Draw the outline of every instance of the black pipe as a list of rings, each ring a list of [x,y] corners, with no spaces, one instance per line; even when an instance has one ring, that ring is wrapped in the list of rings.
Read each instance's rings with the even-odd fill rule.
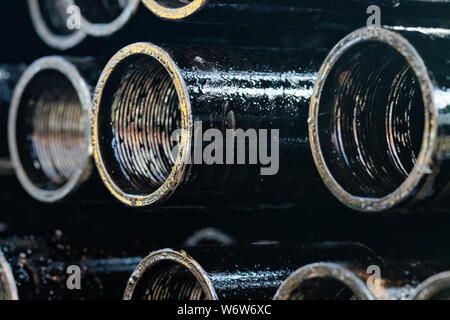
[[[115,244],[104,245],[100,240],[94,245],[85,246],[82,241],[68,241],[61,234],[57,234],[53,237],[18,237],[2,240],[0,255],[0,300],[120,300],[130,274],[139,263],[142,246],[130,243],[121,245]],[[148,243],[144,247],[154,247]]]
[[[345,261],[333,262],[318,262],[306,265],[297,270],[286,279],[278,289],[274,299],[279,300],[408,300],[415,296],[422,281],[435,274],[437,270],[442,270],[442,264],[423,261],[417,261],[385,260],[371,265],[363,264],[356,260],[352,262]]]
[[[194,23],[211,24],[258,25],[263,27],[276,28],[283,26],[303,27],[312,30],[339,30],[349,32],[354,29],[365,26],[370,14],[366,13],[370,5],[378,5],[381,10],[381,21],[383,25],[410,27],[431,27],[450,28],[450,22],[447,15],[450,10],[450,2],[443,0],[439,1],[429,0],[335,0],[331,1],[327,0],[194,0],[190,1],[176,0],[142,0],[145,6],[158,16],[167,20],[176,21],[181,20]]]
[[[370,29],[365,28],[354,32],[345,38],[332,50],[319,73],[310,110],[310,139],[316,165],[326,185],[339,200],[351,208],[365,212],[376,212],[388,210],[447,208],[447,193],[449,177],[449,146],[447,142],[450,130],[448,116],[450,104],[450,60],[445,53],[450,51],[450,43],[448,35],[437,33],[429,34],[425,32],[394,32],[383,29]]]
[[[416,290],[414,295],[412,296],[411,300],[450,300],[450,272],[446,271],[432,276],[419,285]]]
[[[351,261],[355,260],[368,265],[381,262],[380,258],[373,251],[359,244],[343,243],[326,243],[308,246],[284,246],[258,245],[235,247],[205,248],[191,248],[186,251],[182,250],[164,249],[152,253],[141,262],[131,276],[124,294],[124,300],[211,300],[224,299],[263,300],[272,299],[277,289],[286,278],[299,267],[317,260],[333,261],[342,259]]]
[[[205,228],[199,230],[195,232],[186,239],[183,243],[183,247],[215,246],[225,246],[234,245],[236,242],[235,238],[229,234],[215,228]]]
[[[81,15],[81,25],[83,29],[88,35],[95,36],[109,36],[115,33],[125,26],[134,16],[140,4],[140,0],[131,0],[123,1],[117,0],[101,1],[79,0],[72,0],[74,4],[79,7]]]
[[[69,6],[73,5],[72,0],[27,0],[30,14],[33,25],[36,32],[43,41],[48,45],[56,49],[63,50],[69,49],[76,46],[84,40],[86,36],[86,32],[81,28],[69,28],[68,21],[71,13],[68,10]]]
[[[14,91],[8,123],[8,136],[11,159],[17,176],[22,186],[31,196],[40,201],[47,202],[55,202],[64,200],[90,178],[96,176],[92,174],[93,169],[91,145],[90,118],[93,86],[100,72],[100,63],[91,58],[67,58],[54,56],[39,59],[29,66],[21,77]]]
[[[230,206],[259,203],[280,206],[291,206],[293,202],[307,199],[307,195],[314,195],[306,200],[323,204],[321,185],[317,179],[310,155],[307,128],[307,117],[309,102],[318,67],[324,56],[325,50],[252,49],[213,47],[174,46],[163,49],[149,43],[136,43],[121,50],[112,58],[103,71],[96,89],[93,130],[94,154],[97,166],[105,184],[114,196],[127,205],[138,207],[147,207],[162,203],[176,192],[173,202],[215,206],[219,204]],[[204,133],[222,136],[224,141],[213,153]],[[215,162],[203,155],[218,155]],[[264,159],[264,147],[271,158]],[[212,143],[216,137],[208,137]]]
[[[7,140],[7,126],[9,110],[14,88],[25,68],[25,64],[20,64],[16,65],[0,65],[0,175],[11,174],[13,171],[10,161]]]

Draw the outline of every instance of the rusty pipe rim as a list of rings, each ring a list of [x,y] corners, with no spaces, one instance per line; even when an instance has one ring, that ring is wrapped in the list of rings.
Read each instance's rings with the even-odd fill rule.
[[[331,280],[340,282],[354,294],[358,300],[376,300],[375,296],[361,279],[354,273],[341,265],[334,263],[314,263],[305,266],[299,269],[286,279],[278,289],[274,297],[274,300],[290,300],[295,290],[308,281],[313,280],[331,279]]]
[[[48,45],[56,49],[61,50],[66,50],[75,47],[85,39],[87,35],[83,29],[74,30],[69,33],[64,35],[55,33],[49,26],[44,18],[39,5],[39,0],[27,0],[33,26],[40,38]],[[68,2],[69,6],[72,2]]]
[[[92,170],[92,156],[90,128],[90,113],[92,101],[92,96],[89,86],[78,71],[76,66],[66,59],[58,56],[40,58],[28,67],[18,82],[13,94],[8,122],[8,140],[11,157],[16,175],[23,188],[35,199],[42,202],[52,203],[62,200],[70,194],[89,177]],[[34,81],[47,72],[51,72],[53,76],[57,75],[59,79],[64,81],[73,95],[72,97],[76,102],[77,114],[69,111],[64,116],[74,115],[74,118],[65,118],[64,130],[74,122],[78,120],[79,128],[75,142],[76,148],[72,154],[78,158],[69,165],[70,169],[60,183],[52,183],[49,175],[39,173],[39,178],[37,178],[33,169],[40,170],[44,168],[44,158],[37,158],[42,163],[36,168],[24,167],[25,161],[29,162],[35,150],[23,154],[25,141],[17,141],[19,131],[18,124],[29,120],[22,117],[24,102],[29,103],[27,92],[33,89]],[[53,150],[53,154],[45,154],[54,164],[57,157],[64,158],[62,149]],[[55,125],[56,114],[54,114],[48,118],[43,118],[43,125],[50,128],[52,121]],[[64,136],[58,136],[58,131],[55,131],[55,141],[64,141]],[[49,106],[57,107],[62,106],[59,102]],[[45,92],[49,87],[45,87],[40,94]],[[60,108],[56,113],[60,113],[65,108]],[[58,90],[62,90],[63,86],[61,82]],[[26,132],[27,136],[36,132]],[[52,110],[48,107],[50,115]]]
[[[323,181],[330,191],[343,203],[352,209],[364,212],[378,212],[387,210],[397,206],[403,202],[412,198],[414,192],[422,181],[427,175],[432,163],[433,156],[438,149],[438,131],[437,112],[433,96],[433,84],[424,61],[410,42],[398,33],[380,28],[362,28],[348,35],[335,46],[326,59],[319,72],[311,100],[309,116],[309,129],[310,143],[315,163]],[[319,123],[321,100],[324,95],[324,88],[328,78],[334,67],[347,52],[356,46],[369,43],[375,43],[388,46],[403,57],[413,72],[420,90],[423,106],[424,125],[420,148],[417,156],[417,160],[412,169],[402,183],[386,195],[377,197],[359,196],[347,191],[335,178],[325,159],[320,138],[320,127]]]
[[[109,36],[115,33],[123,28],[132,18],[136,12],[140,4],[140,0],[128,0],[122,12],[113,21],[106,23],[98,23],[90,21],[83,15],[81,15],[81,24],[85,32],[89,35],[97,37],[104,37]]]
[[[170,266],[178,267],[181,270],[188,271],[190,276],[194,276],[196,280],[196,284],[201,286],[204,301],[205,300],[219,300],[213,285],[206,272],[199,263],[183,251],[178,251],[171,249],[162,249],[152,253],[141,261],[131,276],[126,287],[123,298],[125,300],[131,300],[135,299],[137,287],[143,280],[144,276],[163,263],[169,263],[169,268],[167,274],[170,273]],[[164,285],[158,290],[161,292],[169,290],[169,288],[165,288],[166,281],[162,281]],[[164,272],[156,275],[164,276]],[[176,283],[180,283],[180,279]],[[154,287],[156,283],[152,283]],[[155,297],[159,297],[157,293]],[[185,295],[183,299],[187,299]],[[162,279],[167,280],[167,278],[163,278]],[[144,285],[148,285],[145,282]]]
[[[152,12],[159,17],[164,19],[171,20],[181,20],[190,16],[198,12],[201,8],[207,4],[209,0],[192,0],[187,4],[179,0],[172,0],[172,5],[169,5],[160,0],[142,0],[142,3]]]
[[[429,278],[419,285],[416,289],[415,293],[410,300],[432,300],[441,293],[447,291],[446,300],[449,300],[448,292],[450,292],[450,272],[446,271],[448,272],[443,272],[435,275]]]
[[[150,43],[135,43],[124,48],[114,55],[102,72],[95,91],[92,123],[94,158],[101,177],[110,192],[121,202],[131,207],[146,207],[165,200],[173,193],[184,180],[188,171],[193,125],[190,100],[186,85],[177,66],[168,53],[162,49]],[[112,159],[105,159],[103,154],[112,150],[110,143],[103,146],[103,137],[101,132],[102,122],[100,117],[111,113],[109,109],[103,110],[103,99],[111,98],[105,95],[105,89],[113,77],[116,70],[119,66],[126,64],[129,59],[142,58],[147,59],[164,73],[176,94],[177,104],[176,108],[180,115],[181,133],[179,147],[176,157],[170,166],[165,168],[167,172],[157,186],[149,190],[142,191],[131,188],[133,191],[125,190],[131,184],[130,180],[120,184],[115,176],[120,169],[115,171],[109,167]],[[152,104],[145,101],[146,114],[151,113]],[[148,173],[150,167],[154,162],[149,163],[140,168]],[[134,161],[128,158],[124,160],[121,157],[122,165],[128,161]],[[127,146],[131,148],[136,145],[135,140]],[[164,107],[159,106],[161,112],[165,112]],[[126,106],[135,109],[136,105]],[[149,147],[150,151],[155,153],[152,147]],[[114,155],[117,161],[117,151]],[[125,134],[129,135],[128,128]],[[141,162],[136,166],[142,166]],[[151,83],[148,87],[153,88]],[[125,152],[120,151],[122,156]],[[127,137],[134,140],[134,137]]]
[[[2,252],[0,250],[0,300],[19,300],[17,288],[13,273],[10,265],[5,258]]]

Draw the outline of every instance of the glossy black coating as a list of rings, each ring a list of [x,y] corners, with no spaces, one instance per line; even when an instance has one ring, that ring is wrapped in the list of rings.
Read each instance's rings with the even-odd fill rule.
[[[311,145],[319,172],[331,191],[343,202],[354,209],[366,212],[424,210],[447,207],[449,173],[448,144],[449,127],[448,114],[450,103],[450,34],[444,30],[413,30],[399,29],[394,32],[383,29],[364,29],[356,30],[337,45],[325,62],[323,70],[331,70],[327,76],[322,76],[320,96],[311,107],[313,120],[310,127],[313,141]],[[395,79],[391,73],[401,69]],[[385,109],[377,107],[377,103],[384,103]],[[321,148],[321,155],[316,151]]]
[[[433,161],[426,170],[428,176],[424,177],[419,185],[411,195],[411,200],[405,203],[406,207],[410,205],[421,210],[427,211],[431,208],[447,208],[450,183],[450,146],[448,142],[450,135],[450,121],[449,117],[450,111],[450,34],[446,33],[444,34],[437,32],[429,34],[423,34],[420,32],[408,32],[403,31],[398,32],[403,36],[414,46],[426,65],[429,74],[432,82],[433,90],[431,94],[433,100],[436,113],[437,133],[437,146],[433,153]]]
[[[189,166],[181,186],[174,194],[175,199],[178,195],[182,203],[192,203],[202,206],[205,202],[214,206],[219,203],[231,206],[241,203],[271,203],[284,205],[296,201],[320,201],[324,191],[312,163],[307,129],[309,102],[317,71],[327,52],[326,50],[311,50],[185,46],[171,46],[163,45],[162,48],[167,51],[177,66],[185,84],[192,111],[192,124],[200,124],[203,133],[208,129],[217,129],[225,136],[224,149],[227,144],[226,129],[258,130],[267,128],[268,134],[267,148],[270,155],[271,130],[279,130],[279,171],[274,175],[261,175],[261,169],[269,165],[249,164],[249,146],[246,142],[246,164],[194,164]],[[122,148],[129,148],[129,154],[139,149],[137,144],[127,145],[115,141],[114,121],[111,121],[111,108],[115,94],[117,80],[113,80],[114,70],[109,84],[104,87],[100,104],[98,132],[104,165],[116,184],[131,194],[149,193],[154,189],[149,185],[146,191],[142,186],[141,173],[129,171],[125,174],[119,164],[125,156]],[[122,63],[117,69],[117,76],[127,71],[128,66],[138,69],[140,56],[136,55],[133,59]],[[192,144],[193,163],[196,159],[195,148],[196,134],[194,134]],[[138,184],[129,180],[129,175],[138,177]],[[202,153],[209,143],[203,143],[200,148]],[[136,106],[127,102],[132,111]],[[131,84],[135,86],[144,85],[140,83]],[[174,198],[170,203],[177,203]],[[235,143],[234,154],[237,154]],[[227,153],[225,149],[224,159]]]
[[[1,241],[1,250],[12,270],[18,293],[19,300],[120,300],[129,276],[139,262],[142,253],[153,247],[152,243],[147,243],[143,246],[136,242],[133,246],[105,244],[100,240],[95,247],[90,244],[83,245],[83,241],[70,241],[58,234],[52,237],[33,236],[13,237]],[[81,269],[80,290],[69,290],[67,283],[74,284],[70,279],[74,272],[68,273],[69,266],[77,266]]]
[[[0,174],[11,171],[11,167],[8,161],[9,159],[9,155],[7,135],[7,127],[9,108],[14,88],[25,68],[25,64],[19,64],[15,65],[11,64],[12,65],[0,65]]]
[[[259,25],[263,27],[269,25],[274,28],[285,26],[315,30],[344,30],[348,31],[360,27],[365,26],[370,15],[366,12],[370,5],[376,5],[381,8],[381,25],[412,27],[429,27],[450,28],[448,13],[450,9],[449,1],[415,0],[335,0],[331,1],[325,0],[210,0],[195,13],[186,17],[183,21],[196,23],[211,24]]]
[[[322,261],[334,262],[343,261],[350,263],[356,262],[362,265],[381,264],[383,259],[367,247],[356,243],[324,243],[306,246],[266,245],[234,246],[211,248],[190,248],[185,250],[186,255],[196,261],[206,273],[206,277],[211,281],[213,289],[219,300],[265,300],[272,299],[281,283],[297,269],[307,264]],[[158,292],[164,292],[173,288],[158,287],[146,277],[144,272],[144,278],[136,279],[137,283],[136,288],[132,296],[133,300],[148,299],[153,295],[157,296]],[[153,267],[158,267],[159,263],[155,263]],[[151,269],[146,269],[149,274]]]

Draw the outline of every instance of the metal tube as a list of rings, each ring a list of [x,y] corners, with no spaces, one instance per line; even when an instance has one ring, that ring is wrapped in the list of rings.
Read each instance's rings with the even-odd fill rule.
[[[338,0],[331,1],[327,0],[193,0],[189,1],[179,0],[142,0],[144,5],[157,16],[167,20],[176,21],[182,20],[190,22],[214,24],[259,25],[275,28],[282,26],[304,27],[316,30],[350,31],[366,25],[368,16],[367,9],[370,5],[378,5],[381,10],[382,25],[412,27],[431,27],[450,28],[450,24],[447,13],[450,8],[450,2],[446,0],[395,0],[391,1],[379,0],[358,0],[354,1]]]
[[[215,228],[205,228],[195,232],[184,241],[183,246],[186,247],[212,246],[218,247],[219,246],[227,246],[234,245],[236,242],[235,238],[232,236]]]
[[[435,265],[421,262],[384,261],[372,265],[362,264],[358,261],[354,262],[346,261],[342,262],[322,262],[309,264],[302,267],[289,276],[278,289],[274,299],[279,300],[407,300],[414,296],[420,283],[431,275],[435,273]],[[379,268],[380,274],[376,275],[372,267]]]
[[[450,52],[450,42],[446,33],[408,32],[394,32],[384,29],[370,29],[364,28],[354,32],[338,43],[324,62],[316,83],[310,109],[310,141],[316,165],[325,184],[338,199],[351,208],[365,212],[378,212],[386,210],[423,209],[446,207],[449,173],[449,146],[447,142],[450,130],[448,116],[450,101],[450,59],[445,53]]]
[[[309,199],[320,204],[322,194],[316,175],[310,156],[307,129],[307,113],[311,91],[318,68],[325,54],[324,50],[248,49],[216,47],[168,46],[163,49],[149,43],[136,43],[122,49],[112,58],[103,71],[96,88],[93,127],[94,157],[101,176],[111,193],[124,204],[137,207],[149,207],[162,203],[177,191],[172,200],[199,205],[225,206],[262,204],[285,205],[298,201],[307,194],[315,194]],[[217,162],[204,158],[208,145],[204,135],[210,133],[223,137],[223,144],[217,147]],[[265,165],[259,161],[264,148],[273,156],[271,163]],[[243,134],[250,130],[248,140]],[[244,153],[244,159],[236,157]]]
[[[111,246],[103,247],[98,243],[94,246],[84,247],[78,242],[70,242],[58,237],[49,239],[30,237],[8,239],[2,243],[0,254],[0,300],[120,300],[129,276],[139,262],[140,258],[129,254],[132,250]],[[79,279],[75,281],[69,277],[74,274],[74,267],[79,268]]]
[[[8,125],[8,135],[10,154],[17,177],[24,188],[32,197],[43,202],[54,202],[62,200],[72,193],[84,182],[90,177],[93,167],[92,159],[90,125],[90,116],[92,100],[92,84],[96,81],[99,70],[97,62],[90,58],[66,58],[54,56],[39,59],[28,67],[18,82],[13,95]]]
[[[124,27],[132,18],[136,12],[140,4],[140,0],[130,0],[122,1],[118,0],[106,1],[76,0],[71,1],[80,8],[81,16],[81,25],[85,32],[89,35],[98,37],[109,36],[115,33]]]
[[[417,288],[415,293],[411,299],[414,300],[450,300],[450,272],[446,271],[435,275],[429,278],[422,283]]]
[[[124,294],[124,300],[218,300],[227,299],[260,300],[271,299],[282,282],[295,270],[300,266],[322,259],[329,261],[340,259],[356,259],[369,265],[375,262],[379,263],[379,257],[366,247],[357,244],[341,243],[332,244],[328,243],[301,247],[261,245],[255,245],[244,247],[194,248],[187,251],[168,249],[156,251],[141,261],[131,276]]]
[[[27,0],[32,22],[37,33],[46,44],[58,50],[66,50],[76,46],[83,41],[86,36],[86,32],[82,29],[70,29],[67,24],[69,16],[68,7],[73,4],[72,0]]]
[[[12,165],[9,158],[9,154],[7,142],[7,123],[12,95],[14,88],[25,68],[25,64],[20,64],[16,65],[0,65],[0,175],[9,175],[13,170]]]

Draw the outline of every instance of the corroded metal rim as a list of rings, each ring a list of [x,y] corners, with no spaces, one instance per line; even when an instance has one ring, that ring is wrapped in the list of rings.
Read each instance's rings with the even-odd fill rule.
[[[140,4],[140,0],[129,0],[121,13],[117,18],[112,21],[108,23],[96,23],[88,21],[82,14],[81,19],[81,24],[87,34],[93,36],[100,37],[109,36],[113,34],[121,29],[129,22],[136,12]]]
[[[179,8],[171,8],[166,6],[159,3],[155,0],[142,0],[143,4],[156,15],[161,18],[171,20],[181,20],[190,16],[194,14],[207,4],[209,0],[194,0],[190,3],[183,6]]]
[[[416,291],[411,300],[429,300],[431,299],[442,290],[450,289],[450,272],[443,272],[429,278],[417,287]]]
[[[410,197],[423,179],[427,174],[427,168],[431,167],[433,156],[438,147],[438,131],[437,112],[434,101],[433,92],[433,85],[424,61],[410,42],[398,33],[380,28],[364,28],[353,32],[338,43],[327,57],[319,72],[311,100],[309,116],[309,130],[310,142],[316,166],[324,182],[331,192],[342,202],[349,207],[364,212],[377,212],[391,209]],[[328,76],[336,63],[346,51],[357,45],[368,41],[377,41],[387,44],[402,54],[412,68],[418,80],[423,96],[425,119],[425,125],[421,149],[415,166],[405,181],[393,192],[381,198],[358,197],[347,192],[334,178],[328,168],[324,159],[319,138],[319,129],[318,124],[319,108],[322,92]]]
[[[193,123],[191,109],[191,105],[186,85],[177,66],[168,53],[162,49],[150,43],[135,43],[124,48],[114,55],[108,63],[102,73],[98,82],[95,92],[94,99],[92,131],[94,154],[94,159],[101,177],[108,189],[118,200],[127,205],[135,207],[145,207],[157,202],[164,200],[172,194],[184,180],[185,175],[187,171],[188,158],[190,157],[190,149],[192,138]],[[162,186],[152,193],[147,195],[136,195],[130,194],[124,191],[115,183],[110,174],[105,167],[101,152],[98,121],[103,92],[107,82],[113,72],[119,63],[134,55],[146,55],[154,59],[161,64],[170,75],[177,93],[181,111],[182,123],[182,131],[179,151],[175,163],[169,176],[165,181]]]
[[[44,19],[41,13],[38,0],[27,0],[32,22],[35,29],[40,38],[47,44],[52,47],[59,50],[66,50],[72,48],[76,46],[84,40],[87,34],[84,30],[74,30],[71,34],[65,35],[58,35],[51,31]]]
[[[92,102],[91,93],[89,87],[75,66],[65,58],[56,56],[42,58],[36,61],[28,67],[20,79],[14,91],[12,99],[10,113],[8,121],[8,140],[10,153],[14,168],[19,181],[24,188],[31,196],[40,201],[49,203],[56,202],[64,198],[74,191],[78,185],[85,181],[90,174],[92,169],[91,157],[92,155],[90,129],[90,114]],[[80,162],[80,166],[66,183],[56,190],[47,190],[36,186],[26,173],[20,159],[16,137],[16,131],[17,121],[20,111],[19,109],[22,97],[28,85],[36,75],[47,70],[51,70],[58,71],[68,79],[77,93],[80,102],[84,112],[85,121],[84,142],[83,150],[84,160]]]
[[[17,288],[16,284],[11,268],[9,264],[6,260],[2,252],[0,250],[0,292],[7,293],[3,300],[19,300]]]
[[[274,300],[288,300],[292,292],[305,281],[315,278],[319,278],[330,277],[340,281],[346,285],[361,300],[376,300],[375,296],[361,279],[355,274],[349,270],[338,264],[332,263],[313,263],[305,266],[299,269],[287,278],[278,289],[274,297]]]
[[[124,293],[123,300],[132,300],[134,292],[138,283],[144,275],[146,271],[155,265],[161,262],[168,261],[174,262],[182,265],[185,267],[194,275],[201,285],[204,291],[207,300],[218,300],[217,294],[209,277],[205,270],[201,267],[199,263],[189,256],[183,251],[176,251],[172,249],[163,249],[154,252],[142,260],[133,273],[130,278]]]

